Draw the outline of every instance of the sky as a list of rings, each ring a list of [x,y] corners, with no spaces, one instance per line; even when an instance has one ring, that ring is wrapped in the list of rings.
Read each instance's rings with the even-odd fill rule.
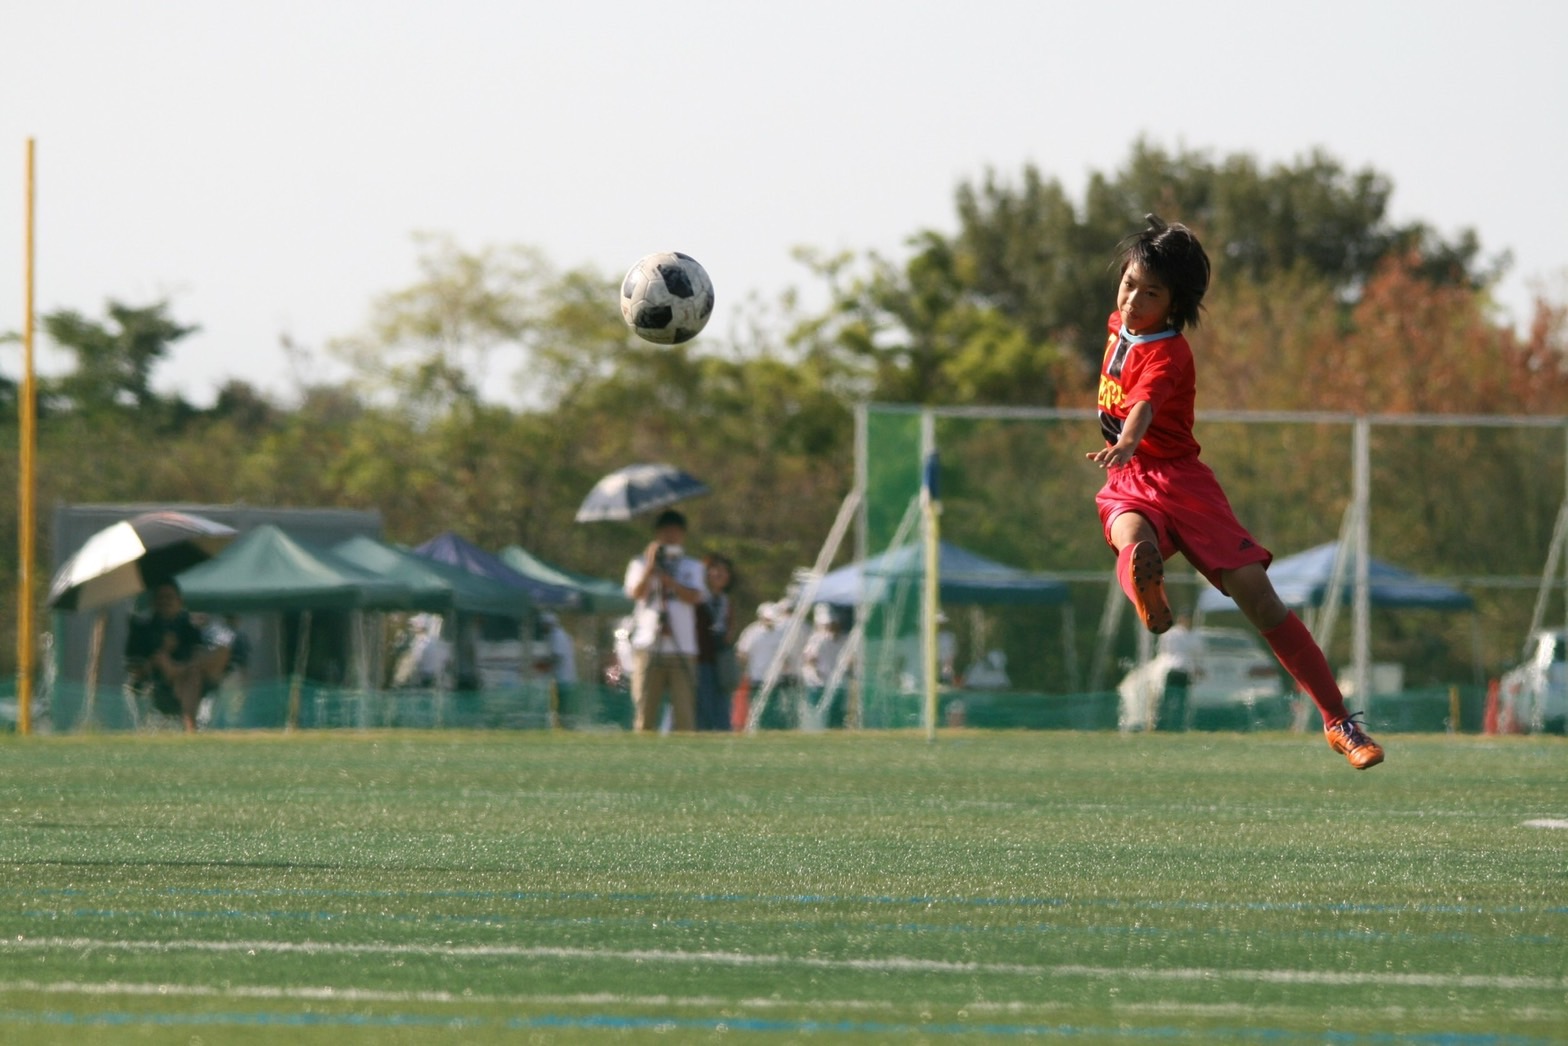
[[[203,404],[235,377],[285,398],[302,383],[337,378],[319,349],[366,326],[376,298],[416,281],[416,232],[451,235],[465,249],[530,244],[558,267],[602,270],[611,304],[622,273],[644,253],[678,249],[701,260],[718,288],[713,330],[724,332],[743,298],[821,289],[791,252],[797,247],[904,257],[906,239],[924,229],[955,231],[954,190],[993,171],[1013,181],[1032,163],[1081,201],[1090,172],[1117,172],[1137,140],[1287,164],[1319,147],[1351,169],[1370,166],[1393,180],[1392,219],[1425,221],[1447,236],[1474,227],[1489,255],[1510,250],[1515,261],[1497,296],[1507,315],[1522,323],[1536,292],[1568,302],[1568,61],[1568,5],[1510,0],[1320,0],[1311,4],[1049,0],[842,0],[645,2],[482,0],[0,0],[0,333],[24,326],[25,142],[36,139],[36,311],[73,309],[99,319],[110,299],[137,306],[168,299],[175,320],[199,326],[154,373],[154,386]],[[39,338],[38,371],[58,372],[65,359]],[[20,348],[0,344],[0,375],[20,373]],[[289,356],[283,338],[310,351]]]

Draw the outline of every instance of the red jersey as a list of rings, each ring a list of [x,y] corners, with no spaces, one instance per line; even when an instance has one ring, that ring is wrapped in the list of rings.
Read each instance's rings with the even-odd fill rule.
[[[1123,333],[1121,315],[1113,310],[1108,321],[1109,336],[1103,360],[1098,392],[1098,407],[1102,430],[1108,444],[1117,443],[1132,405],[1148,401],[1154,413],[1151,422],[1135,453],[1164,459],[1198,455],[1201,449],[1193,434],[1195,407],[1195,365],[1190,345],[1178,331],[1164,331],[1154,335],[1130,336]]]

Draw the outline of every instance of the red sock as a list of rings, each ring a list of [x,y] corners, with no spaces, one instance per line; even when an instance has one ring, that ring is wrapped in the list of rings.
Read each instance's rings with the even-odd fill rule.
[[[1278,659],[1297,683],[1313,700],[1327,725],[1346,717],[1348,713],[1340,690],[1323,653],[1304,624],[1292,611],[1282,624],[1261,634]]]
[[[1135,589],[1133,583],[1131,566],[1135,544],[1127,544],[1117,552],[1116,576],[1128,599],[1136,604]]]

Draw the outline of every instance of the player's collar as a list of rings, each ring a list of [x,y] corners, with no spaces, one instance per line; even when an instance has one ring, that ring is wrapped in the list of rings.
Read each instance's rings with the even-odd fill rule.
[[[1143,335],[1134,335],[1124,329],[1120,331],[1121,337],[1127,340],[1131,345],[1139,345],[1154,342],[1175,336],[1179,332],[1172,328],[1167,328],[1160,331]]]

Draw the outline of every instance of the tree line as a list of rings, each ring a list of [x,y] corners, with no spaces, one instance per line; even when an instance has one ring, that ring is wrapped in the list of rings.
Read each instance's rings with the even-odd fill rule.
[[[1490,296],[1509,259],[1485,253],[1473,231],[1446,238],[1427,225],[1390,219],[1391,180],[1371,169],[1349,170],[1321,150],[1284,164],[1137,142],[1118,171],[1092,174],[1078,197],[1035,165],[1011,177],[992,171],[956,187],[952,230],[915,229],[903,257],[799,250],[808,281],[827,292],[827,305],[808,313],[795,294],[747,301],[732,328],[674,348],[638,342],[619,321],[612,274],[558,267],[536,249],[512,244],[468,248],[440,235],[417,237],[418,279],[375,300],[368,324],[322,347],[289,346],[303,367],[328,357],[348,370],[345,381],[302,382],[285,397],[231,380],[205,408],[154,387],[173,346],[199,328],[167,302],[108,302],[99,316],[67,308],[42,316],[42,331],[72,362],[67,373],[39,382],[39,577],[48,577],[50,512],[61,503],[135,501],[354,507],[380,510],[389,539],[413,543],[450,528],[491,549],[514,543],[571,568],[616,578],[644,535],[639,525],[574,525],[574,508],[597,477],[634,460],[672,460],[705,479],[716,494],[691,506],[694,543],[739,563],[743,597],[772,598],[796,568],[811,562],[853,478],[853,405],[860,400],[945,405],[1090,406],[1113,291],[1112,248],[1152,210],[1197,229],[1215,266],[1205,323],[1190,336],[1200,362],[1199,409],[1562,414],[1568,407],[1568,329],[1563,304],[1541,301],[1522,330],[1501,319]],[[1416,569],[1454,562],[1514,575],[1538,572],[1561,488],[1563,447],[1541,446],[1535,461],[1498,455],[1494,444],[1451,433],[1384,448],[1374,481]],[[1092,509],[1075,504],[1089,478],[1041,476],[1026,448],[995,443],[948,497],[989,506],[974,525],[1007,532],[1025,566],[1103,567]],[[1311,518],[1332,533],[1345,499],[1337,450],[1279,446],[1268,464],[1244,434],[1215,430],[1204,451],[1265,541]],[[0,558],[0,631],[15,634],[15,557]],[[0,375],[0,434],[16,445],[16,375]],[[16,548],[15,513],[0,514],[0,541]],[[1,455],[0,484],[16,490],[15,456]],[[1053,538],[1034,553],[1024,547],[1046,518]],[[1457,490],[1423,483],[1438,462]],[[0,645],[0,667],[14,673],[14,643]],[[1555,486],[1539,473],[1556,460]]]

